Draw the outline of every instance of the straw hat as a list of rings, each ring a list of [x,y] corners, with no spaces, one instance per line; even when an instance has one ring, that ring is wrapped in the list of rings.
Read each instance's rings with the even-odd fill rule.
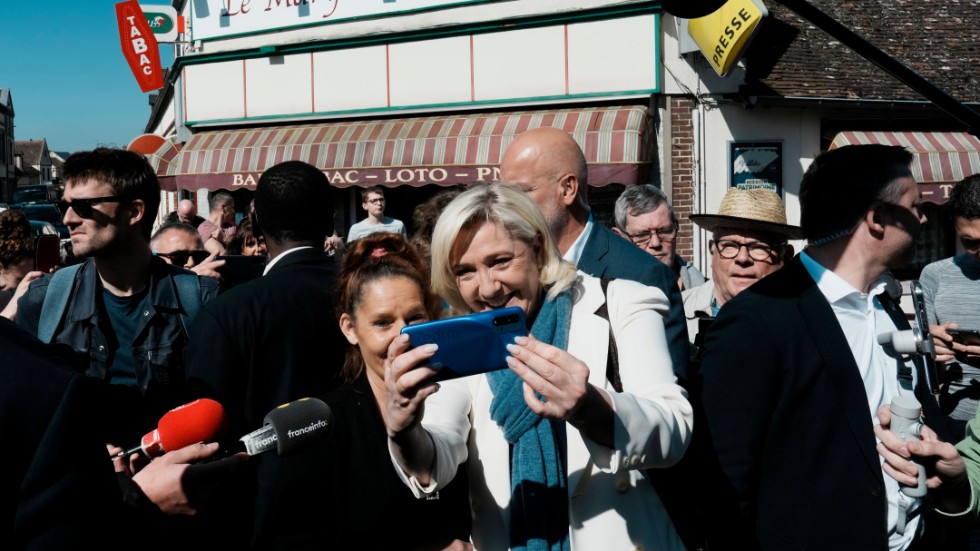
[[[764,188],[746,189],[730,188],[722,200],[718,214],[696,214],[689,217],[691,221],[708,231],[714,231],[720,227],[763,231],[785,236],[794,239],[803,238],[801,227],[786,224],[785,208],[780,198],[774,191]]]

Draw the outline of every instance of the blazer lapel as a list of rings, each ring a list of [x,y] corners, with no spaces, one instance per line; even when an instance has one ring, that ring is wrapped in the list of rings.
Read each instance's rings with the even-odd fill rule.
[[[599,222],[593,220],[593,227],[587,239],[577,266],[579,270],[587,274],[602,278],[605,274],[605,267],[602,263],[602,260],[609,250],[608,236],[604,235],[600,230]]]
[[[801,262],[797,261],[795,266],[802,272],[798,275],[808,280],[800,296],[799,308],[808,334],[817,347],[834,388],[835,397],[840,407],[840,414],[846,419],[855,440],[864,457],[869,468],[879,476],[881,472],[880,464],[873,443],[875,439],[867,405],[868,401],[863,382],[849,345],[837,319],[826,298],[806,271]]]

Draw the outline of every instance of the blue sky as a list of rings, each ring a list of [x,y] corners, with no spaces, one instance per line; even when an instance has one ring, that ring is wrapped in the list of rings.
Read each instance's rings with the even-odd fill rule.
[[[3,31],[0,35],[0,88],[10,88],[15,112],[15,140],[46,138],[50,150],[71,152],[107,145],[124,147],[135,137],[142,134],[150,113],[149,96],[141,91],[121,51],[114,0],[50,0],[43,2],[3,1],[2,15]],[[172,65],[172,45],[160,44],[161,61],[164,67]],[[140,4],[170,4],[170,0],[140,0]]]

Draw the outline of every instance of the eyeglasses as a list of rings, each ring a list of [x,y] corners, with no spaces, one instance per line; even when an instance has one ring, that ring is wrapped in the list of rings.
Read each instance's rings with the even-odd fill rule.
[[[376,198],[369,200],[365,201],[366,203],[378,205],[379,204],[384,204],[386,199],[382,198]]]
[[[654,234],[658,237],[659,241],[664,242],[671,242],[676,238],[678,229],[675,227],[671,227],[669,228],[661,228],[653,230],[648,230],[634,234],[626,234],[632,243],[638,246],[643,247],[647,246],[651,240]]]
[[[124,202],[129,200],[121,196],[106,196],[108,197],[86,198],[76,199],[70,202],[64,200],[58,201],[58,206],[63,215],[68,212],[68,208],[73,209],[79,217],[89,219],[93,214],[93,205],[101,203],[114,202]]]
[[[195,265],[200,263],[210,256],[209,252],[205,250],[195,250],[193,251],[180,250],[167,253],[156,253],[156,256],[163,257],[169,259],[173,265],[184,266],[187,262],[188,258],[193,258]]]
[[[773,259],[774,254],[781,254],[783,250],[783,245],[779,245],[775,248],[767,244],[759,242],[742,243],[726,240],[713,243],[720,257],[724,259],[732,259],[736,258],[743,247],[746,249],[750,258],[757,261],[764,261]]]

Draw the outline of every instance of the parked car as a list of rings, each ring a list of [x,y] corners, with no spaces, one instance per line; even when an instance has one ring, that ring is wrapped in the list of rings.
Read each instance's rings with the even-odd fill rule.
[[[58,235],[58,232],[55,226],[49,222],[37,220],[29,220],[30,223],[34,232],[35,237],[38,237],[42,235]]]
[[[63,215],[57,205],[46,203],[36,203],[32,204],[16,204],[11,207],[22,211],[26,215],[29,220],[34,221],[46,222],[53,226],[60,238],[63,258],[69,258],[73,256],[70,234],[70,230],[63,224]]]
[[[22,186],[15,189],[14,194],[14,203],[26,204],[43,203],[56,203],[59,199],[59,194],[52,184],[47,183],[45,184]]]
[[[48,222],[55,226],[61,239],[66,239],[70,240],[70,232],[63,222],[63,215],[57,205],[46,203],[34,203],[32,204],[21,204],[17,207],[31,220],[38,220]]]

